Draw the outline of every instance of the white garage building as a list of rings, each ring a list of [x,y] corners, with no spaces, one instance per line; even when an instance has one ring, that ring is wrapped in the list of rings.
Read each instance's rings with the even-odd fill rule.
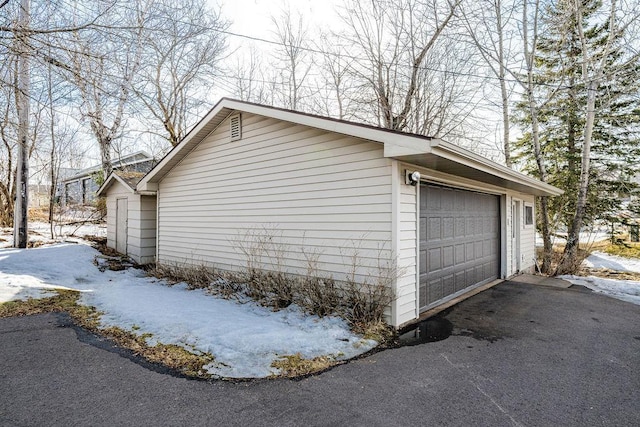
[[[562,194],[558,189],[441,140],[228,99],[222,99],[177,147],[131,189],[126,197],[141,197],[141,203],[128,204],[129,213],[109,213],[110,246],[117,247],[116,230],[129,235],[123,217],[134,218],[155,230],[154,237],[138,235],[132,238],[141,244],[130,255],[139,262],[149,262],[149,250],[159,264],[210,265],[226,269],[240,268],[246,261],[234,243],[249,230],[259,228],[273,231],[273,236],[284,249],[281,260],[263,259],[264,269],[280,261],[290,273],[305,274],[306,268],[304,253],[318,253],[320,273],[338,279],[352,273],[353,255],[357,255],[357,276],[372,277],[380,263],[397,266],[400,272],[393,282],[396,298],[389,310],[389,322],[397,327],[418,318],[421,313],[534,266],[534,196]],[[108,197],[110,211],[124,197],[115,184],[118,178],[110,177],[98,192]],[[152,199],[156,209],[148,210]]]

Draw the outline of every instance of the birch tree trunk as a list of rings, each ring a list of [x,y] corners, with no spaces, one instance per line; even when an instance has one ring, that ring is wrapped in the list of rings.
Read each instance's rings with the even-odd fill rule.
[[[597,91],[603,80],[611,47],[619,30],[616,18],[616,1],[612,0],[609,15],[609,22],[608,35],[602,50],[599,54],[599,58],[595,57],[596,53],[590,51],[585,33],[583,14],[583,5],[581,0],[574,0],[573,5],[576,18],[577,31],[581,48],[582,64],[582,79],[587,90],[586,115],[581,160],[581,169],[579,187],[576,203],[576,210],[568,232],[567,240],[562,259],[556,270],[555,275],[574,273],[579,265],[579,234],[583,224],[586,211],[589,187],[591,148],[596,115],[596,105]]]
[[[523,37],[527,79],[525,85],[528,101],[528,105],[531,121],[531,135],[534,155],[540,180],[544,182],[548,180],[544,157],[541,146],[538,114],[539,108],[534,98],[534,81],[533,76],[535,64],[536,47],[538,36],[538,18],[540,10],[539,0],[535,0],[533,3],[534,8],[533,13],[533,23],[531,39],[529,37],[529,19],[527,1],[524,2],[523,13]],[[547,196],[542,196],[539,201],[540,203],[540,208],[538,212],[538,225],[543,241],[543,257],[541,271],[544,275],[551,272],[551,265],[553,250],[551,238],[551,233],[549,213],[549,201]]]

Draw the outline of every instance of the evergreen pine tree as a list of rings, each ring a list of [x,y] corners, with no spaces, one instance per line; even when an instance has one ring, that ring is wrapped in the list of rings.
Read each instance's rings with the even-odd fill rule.
[[[587,90],[582,73],[583,51],[578,31],[578,23],[573,0],[559,0],[549,5],[542,17],[545,30],[538,41],[536,63],[537,71],[535,96],[541,106],[539,113],[540,135],[547,173],[547,182],[565,190],[564,194],[551,200],[549,205],[552,221],[568,231],[575,215],[579,188],[587,101]],[[583,223],[584,227],[591,227],[597,220],[609,219],[619,211],[623,199],[639,189],[632,179],[640,161],[640,103],[638,99],[640,67],[638,59],[625,53],[621,34],[614,34],[614,45],[609,48],[605,63],[606,77],[597,88],[594,128],[591,151],[591,165],[587,207]],[[609,38],[609,23],[605,16],[604,22],[598,20],[603,3],[598,0],[583,0],[583,28],[588,50],[591,56],[602,57],[604,45]],[[535,162],[530,147],[530,135],[526,133],[516,144],[528,169],[535,174]],[[528,124],[528,111],[524,106],[526,100],[518,108],[521,124]]]

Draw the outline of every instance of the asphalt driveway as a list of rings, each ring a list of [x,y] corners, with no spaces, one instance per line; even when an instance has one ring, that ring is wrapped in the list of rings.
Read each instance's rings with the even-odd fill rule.
[[[506,282],[458,304],[442,317],[453,324],[452,336],[441,341],[383,351],[302,380],[264,380],[240,383],[188,380],[137,362],[135,358],[72,326],[64,315],[44,315],[0,320],[0,426],[81,425],[104,426],[133,425],[434,425],[639,426],[640,418],[640,307],[577,288],[562,289],[518,283]]]

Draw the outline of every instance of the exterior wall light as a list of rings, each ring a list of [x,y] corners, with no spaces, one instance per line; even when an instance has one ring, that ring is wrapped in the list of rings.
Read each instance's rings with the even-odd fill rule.
[[[405,173],[405,183],[408,185],[417,186],[420,181],[421,174],[417,171],[412,171],[406,170]]]

